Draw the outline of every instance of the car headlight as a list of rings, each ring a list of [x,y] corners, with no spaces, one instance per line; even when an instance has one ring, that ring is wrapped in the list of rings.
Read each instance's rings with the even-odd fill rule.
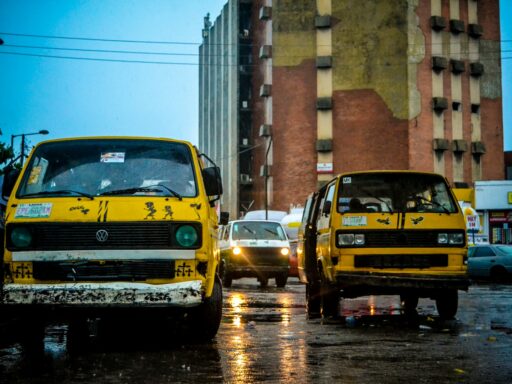
[[[446,233],[439,233],[438,236],[438,244],[448,244],[448,234]]]
[[[282,247],[280,251],[283,256],[285,256],[289,255],[290,251],[290,249],[286,247]]]
[[[233,255],[240,255],[242,252],[241,248],[239,247],[234,247],[232,250]]]
[[[192,247],[198,244],[198,234],[196,230],[193,226],[189,225],[182,225],[176,230],[175,237],[177,242],[179,246],[186,247]]]
[[[353,245],[355,245],[360,246],[365,244],[365,238],[364,234],[347,234],[343,233],[345,234],[339,234],[338,237],[338,244],[342,246]]]
[[[31,245],[33,238],[32,240],[32,235],[30,231],[26,228],[22,227],[17,227],[12,230],[11,235],[11,240],[13,245],[18,248],[25,248]]]

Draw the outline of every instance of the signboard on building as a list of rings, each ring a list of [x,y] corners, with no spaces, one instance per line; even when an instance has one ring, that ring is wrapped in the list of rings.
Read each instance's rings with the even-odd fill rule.
[[[317,163],[317,173],[321,174],[328,173],[326,174],[333,173],[333,163]]]

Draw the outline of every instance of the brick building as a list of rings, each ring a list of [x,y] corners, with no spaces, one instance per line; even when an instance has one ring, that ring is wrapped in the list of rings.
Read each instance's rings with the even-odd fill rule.
[[[471,185],[477,180],[498,180],[504,178],[504,168],[500,52],[499,0],[229,0],[212,27],[206,21],[200,53],[200,147],[220,162],[227,192],[222,205],[235,217],[247,209],[272,209],[287,210],[290,204],[300,204],[319,185],[341,172],[374,169],[407,169],[442,173],[454,184],[463,183]]]

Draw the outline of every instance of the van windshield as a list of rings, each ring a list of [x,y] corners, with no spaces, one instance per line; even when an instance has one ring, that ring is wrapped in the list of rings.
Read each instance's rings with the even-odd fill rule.
[[[435,175],[411,173],[389,173],[352,174],[341,177],[337,205],[338,212],[345,213],[382,212],[421,212],[444,213],[458,213],[457,205],[449,191],[449,187],[441,176]]]
[[[244,221],[240,222],[233,223],[232,238],[234,240],[287,240],[286,236],[282,227],[279,223],[259,221]]]
[[[92,139],[55,142],[43,144],[36,149],[27,168],[17,193],[17,198],[46,196],[59,197],[111,195],[153,195],[183,197],[190,197],[198,195],[191,154],[188,146],[182,143],[153,140],[111,139]]]

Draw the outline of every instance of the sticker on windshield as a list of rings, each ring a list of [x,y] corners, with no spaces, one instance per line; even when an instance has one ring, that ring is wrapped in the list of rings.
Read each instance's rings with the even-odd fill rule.
[[[43,203],[39,204],[21,204],[17,206],[15,214],[15,218],[46,218],[50,217],[51,212],[52,208],[52,203]]]
[[[105,163],[124,163],[125,159],[125,153],[123,152],[107,152],[105,153],[101,153],[101,157],[100,162]]]
[[[345,226],[367,226],[367,217],[365,216],[344,216],[342,219],[342,225]]]
[[[39,178],[41,173],[42,167],[40,166],[37,166],[33,167],[29,176],[28,183],[30,185],[38,183]]]
[[[343,181],[342,179],[343,184],[351,184],[351,177],[343,177]]]

